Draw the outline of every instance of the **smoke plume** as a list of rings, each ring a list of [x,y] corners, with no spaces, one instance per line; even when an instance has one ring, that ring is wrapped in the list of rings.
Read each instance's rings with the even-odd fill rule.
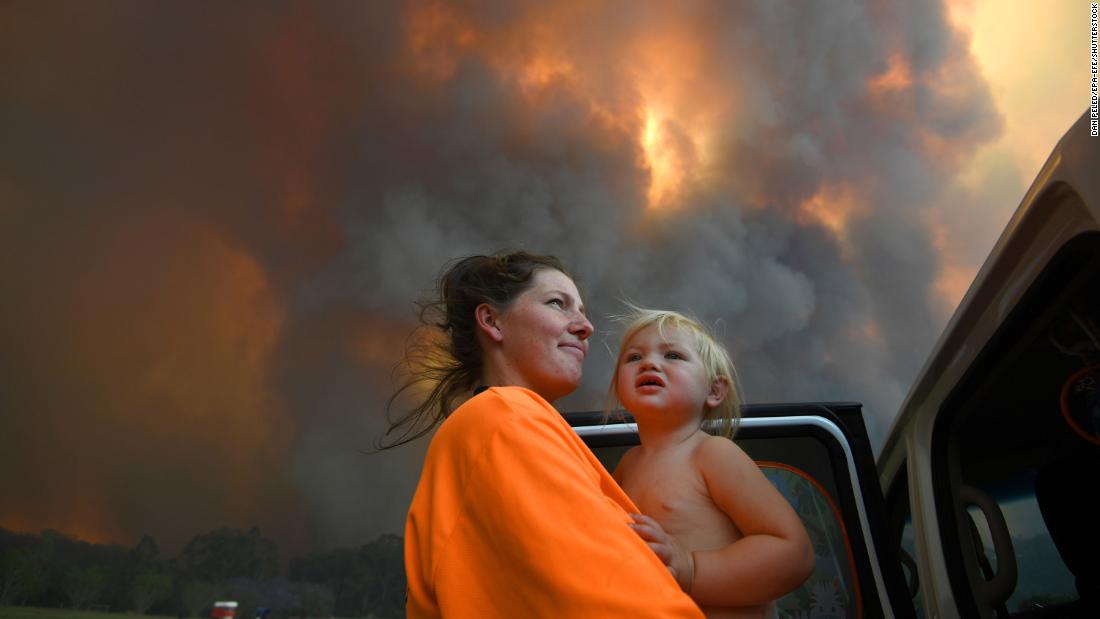
[[[209,527],[258,525],[293,548],[360,544],[383,532],[400,532],[426,442],[376,455],[363,453],[385,427],[383,409],[415,310],[445,262],[465,254],[515,247],[557,254],[574,270],[598,330],[581,390],[559,403],[564,411],[599,408],[617,341],[607,318],[625,297],[644,305],[690,311],[718,329],[734,354],[749,401],[857,400],[864,403],[872,438],[879,442],[946,318],[935,288],[957,220],[942,216],[957,166],[1000,132],[1000,119],[966,46],[939,3],[849,1],[825,4],[580,2],[232,4],[115,2],[108,5],[9,3],[2,10],[0,48],[5,86],[0,174],[0,369],[3,373],[0,526],[33,530],[50,526],[92,539],[131,543],[148,531],[170,547]]]

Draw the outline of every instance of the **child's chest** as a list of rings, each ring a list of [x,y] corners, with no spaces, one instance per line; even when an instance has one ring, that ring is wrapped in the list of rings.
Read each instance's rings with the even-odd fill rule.
[[[696,470],[684,459],[663,458],[650,460],[639,460],[628,470],[624,471],[623,488],[645,514],[653,516],[660,512],[666,512],[690,506],[694,506],[708,499],[704,482]]]
[[[713,501],[707,491],[706,484],[698,470],[686,459],[664,459],[660,461],[638,461],[630,470],[624,471],[623,488],[643,513],[657,520],[665,530],[693,548],[710,547],[712,542],[719,545],[732,542],[740,536],[730,519]]]

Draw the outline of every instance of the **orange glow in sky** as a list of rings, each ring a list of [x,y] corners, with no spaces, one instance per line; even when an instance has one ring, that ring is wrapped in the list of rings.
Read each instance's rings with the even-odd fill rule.
[[[645,162],[650,172],[650,183],[647,194],[647,201],[649,208],[668,208],[676,206],[676,198],[698,165],[695,143],[691,137],[677,132],[673,123],[652,108],[646,108],[641,142],[645,158]]]
[[[800,223],[816,223],[828,229],[841,243],[841,247],[847,251],[847,229],[849,220],[854,216],[862,214],[866,211],[866,206],[853,188],[846,186],[824,187],[800,205],[798,215]]]
[[[660,29],[646,31],[646,37],[624,38],[619,54],[630,59],[626,91],[609,87],[587,59],[589,51],[571,39],[573,24],[592,8],[584,4],[568,2],[531,10],[522,16],[520,25],[503,33],[482,32],[456,10],[441,4],[419,3],[406,13],[410,51],[418,74],[431,80],[444,81],[453,75],[460,57],[474,49],[500,76],[514,85],[533,105],[546,90],[561,86],[586,99],[592,116],[611,120],[633,134],[650,178],[646,194],[649,209],[674,207],[683,202],[681,193],[705,177],[708,160],[708,143],[718,119],[729,119],[731,112],[728,84],[714,82],[708,59],[691,28],[696,25],[676,14],[679,9],[672,5],[660,7]]]
[[[884,93],[905,90],[912,85],[912,78],[911,71],[908,65],[900,54],[895,54],[889,59],[887,71],[872,79],[869,85],[869,90],[873,93]]]
[[[941,314],[955,307],[980,265],[980,259],[992,246],[992,237],[976,239],[953,223],[959,217],[949,209],[968,209],[968,216],[987,223],[989,230],[1000,230],[1058,139],[1087,105],[1086,55],[1082,44],[1087,4],[1034,5],[1020,1],[956,0],[947,2],[948,20],[963,34],[970,59],[960,56],[943,63],[935,73],[917,73],[900,50],[887,57],[884,71],[866,82],[869,99],[903,123],[919,122],[913,90],[917,84],[950,101],[974,95],[961,76],[972,59],[987,84],[1002,126],[999,136],[983,141],[976,152],[957,148],[957,137],[918,127],[915,147],[953,181],[954,185],[943,189],[956,200],[930,206],[928,221],[941,264],[929,301]],[[458,59],[474,50],[533,103],[555,88],[566,88],[587,100],[591,113],[623,128],[636,139],[641,165],[650,174],[644,197],[649,211],[674,209],[689,201],[686,196],[729,170],[714,170],[713,146],[722,130],[737,124],[736,88],[713,78],[715,67],[701,45],[688,10],[669,5],[654,11],[661,27],[647,30],[647,36],[616,41],[622,57],[629,59],[630,95],[612,94],[586,59],[585,47],[572,38],[572,25],[592,10],[581,3],[566,2],[550,8],[529,9],[521,18],[522,25],[504,34],[483,32],[459,11],[438,3],[418,3],[407,14],[410,50],[418,73],[427,79],[446,80],[457,68]],[[799,220],[824,225],[843,245],[848,221],[871,207],[860,205],[857,188],[823,187],[796,207]],[[1014,165],[1017,191],[992,195],[995,172]]]
[[[983,221],[991,229],[1002,230],[1022,197],[1057,142],[1088,105],[1087,42],[1088,2],[1066,2],[1038,4],[1015,0],[953,0],[947,4],[949,19],[969,37],[969,49],[987,82],[1004,125],[1000,137],[981,147],[969,161],[961,161],[955,182],[974,199],[966,204],[945,204],[943,208],[971,208],[970,217]],[[958,304],[981,264],[972,257],[965,257],[971,238],[947,232],[935,235],[943,263],[934,288],[940,298],[932,301],[952,310]],[[1012,195],[991,196],[996,173],[1013,167],[1020,184]]]

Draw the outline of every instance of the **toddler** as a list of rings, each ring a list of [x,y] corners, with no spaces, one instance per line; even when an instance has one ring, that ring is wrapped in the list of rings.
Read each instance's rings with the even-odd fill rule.
[[[698,321],[676,312],[632,308],[609,392],[611,404],[617,399],[636,419],[641,444],[625,453],[613,475],[644,515],[634,515],[633,529],[657,552],[681,585],[710,618],[774,616],[774,600],[798,587],[811,573],[815,559],[806,531],[796,513],[755,464],[731,439],[740,408],[733,366],[728,354]],[[704,420],[716,420],[724,436],[715,436],[702,431]]]

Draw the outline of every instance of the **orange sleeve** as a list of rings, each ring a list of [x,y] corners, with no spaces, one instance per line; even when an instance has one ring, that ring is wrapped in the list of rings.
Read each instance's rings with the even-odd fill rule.
[[[644,542],[626,525],[628,519],[621,492],[585,445],[555,410],[531,392],[518,389],[493,389],[498,397],[490,432],[482,437],[466,436],[469,455],[460,493],[453,493],[457,511],[443,542],[439,540],[429,576],[433,583],[435,605],[448,617],[607,617],[702,618],[702,614]]]

